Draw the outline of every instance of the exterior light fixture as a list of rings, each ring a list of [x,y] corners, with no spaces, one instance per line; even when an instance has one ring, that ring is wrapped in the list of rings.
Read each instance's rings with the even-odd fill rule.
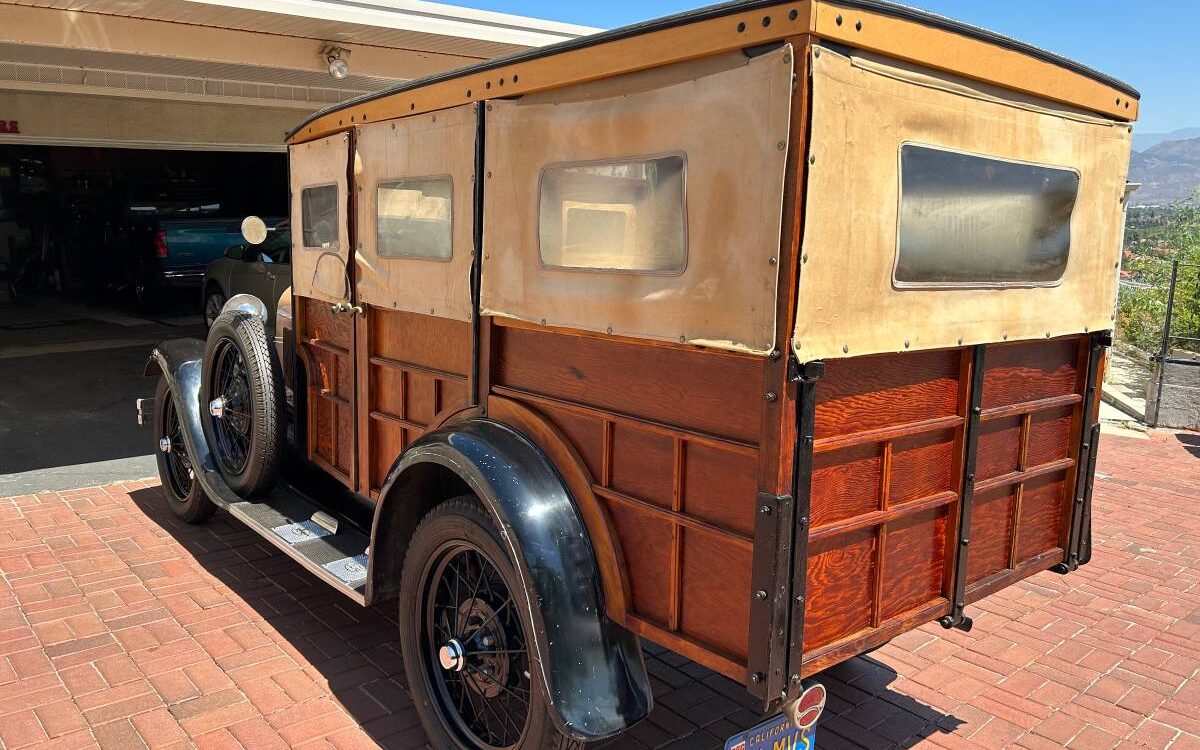
[[[321,53],[327,64],[327,68],[330,75],[335,79],[342,80],[349,74],[349,66],[346,60],[350,54],[350,50],[330,45],[324,48]]]

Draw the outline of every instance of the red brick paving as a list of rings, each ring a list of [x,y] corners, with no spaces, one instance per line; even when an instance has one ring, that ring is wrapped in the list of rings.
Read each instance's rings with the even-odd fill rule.
[[[425,741],[406,691],[390,604],[363,610],[322,584],[223,513],[199,528],[179,524],[164,507],[152,483],[135,483],[0,499],[0,748],[45,747],[165,748],[425,747]],[[927,626],[821,675],[831,694],[818,734],[820,748],[1042,748],[1192,750],[1200,743],[1200,436],[1156,432],[1149,441],[1105,436],[1095,497],[1095,552],[1092,564],[1067,577],[1042,573],[971,607],[976,627],[969,634]],[[648,646],[647,654],[658,706],[651,717],[605,748],[709,748],[757,719],[742,688],[676,655]]]

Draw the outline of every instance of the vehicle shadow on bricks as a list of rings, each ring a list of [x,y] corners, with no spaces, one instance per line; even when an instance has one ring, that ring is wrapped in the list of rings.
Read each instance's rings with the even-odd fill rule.
[[[220,512],[204,525],[186,525],[171,513],[157,487],[130,493],[142,512],[179,542],[196,561],[266,622],[294,651],[294,655],[322,675],[330,692],[380,747],[404,750],[426,747],[426,740],[408,693],[392,601],[365,609],[343,597],[230,516]],[[721,750],[727,737],[762,720],[757,704],[744,687],[677,654],[647,643],[644,651],[656,702],[651,716],[618,738],[589,746],[599,750]],[[829,689],[828,704],[817,729],[821,748],[907,748],[932,734],[952,732],[962,721],[890,689],[896,671],[864,655],[825,671],[816,677]]]
[[[1194,457],[1200,458],[1200,434],[1194,433],[1176,433],[1177,440],[1184,445],[1186,451]]]

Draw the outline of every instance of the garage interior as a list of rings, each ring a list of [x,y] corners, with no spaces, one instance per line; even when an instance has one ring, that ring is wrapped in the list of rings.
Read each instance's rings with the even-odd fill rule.
[[[433,3],[392,0],[371,5],[343,0],[220,0],[147,0],[135,4],[119,0],[0,0],[0,497],[155,475],[153,437],[135,425],[134,399],[152,395],[154,384],[141,376],[149,348],[165,338],[203,335],[201,287],[173,289],[141,298],[128,259],[146,247],[132,248],[131,230],[158,213],[239,219],[249,214],[281,218],[287,211],[286,131],[316,109],[402,81],[590,33],[596,29]]]

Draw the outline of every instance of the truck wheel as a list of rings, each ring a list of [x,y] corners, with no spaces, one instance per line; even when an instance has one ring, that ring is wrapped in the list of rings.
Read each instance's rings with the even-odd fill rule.
[[[430,511],[417,527],[407,553],[401,581],[399,623],[402,650],[411,693],[431,745],[440,750],[578,750],[583,744],[560,733],[550,715],[551,709],[531,658],[533,628],[528,618],[529,604],[518,574],[489,515],[474,497],[466,496],[447,501]]]
[[[156,460],[163,493],[172,512],[187,523],[202,523],[214,514],[216,507],[195,479],[194,471],[182,434],[182,426],[178,417],[169,385],[165,377],[160,377],[156,389],[154,426],[157,443]]]
[[[245,498],[258,496],[270,488],[276,480],[283,451],[284,430],[280,378],[263,325],[259,319],[242,311],[230,310],[217,317],[210,330],[205,349],[202,399],[209,413],[205,421],[205,432],[218,468],[233,491]]]

